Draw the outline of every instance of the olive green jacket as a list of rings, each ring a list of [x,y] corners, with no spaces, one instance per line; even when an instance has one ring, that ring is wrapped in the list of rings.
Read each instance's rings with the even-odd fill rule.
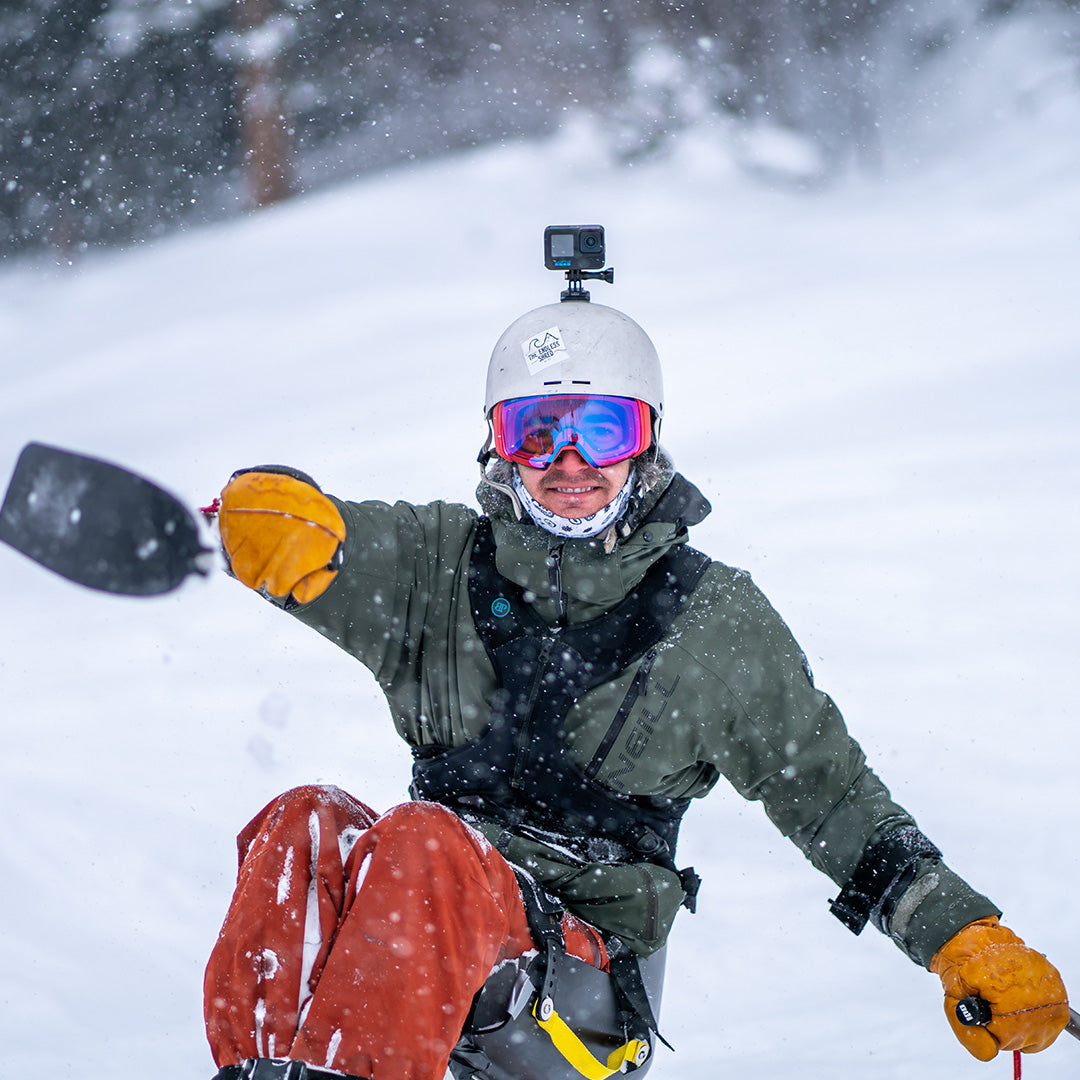
[[[637,672],[638,664],[579,698],[564,721],[568,752],[577,765],[619,793],[697,798],[706,795],[722,775],[746,799],[759,800],[775,826],[836,884],[845,883],[873,838],[913,821],[870,769],[831,698],[814,687],[802,652],[783,622],[746,573],[714,561],[658,647],[644,687],[613,741],[604,740]],[[385,694],[397,732],[413,747],[461,745],[484,729],[497,688],[493,668],[473,624],[466,577],[479,514],[463,505],[336,501],[347,525],[341,570],[324,596],[291,612],[371,668]],[[610,554],[598,539],[558,539],[514,515],[509,499],[486,488],[479,493],[493,523],[499,572],[535,595],[536,610],[548,621],[585,622],[618,603],[664,552],[688,539],[688,527],[707,515],[709,506],[692,485],[669,472],[652,492],[637,492]],[[576,843],[523,827],[508,835],[494,825],[475,822],[512,862],[527,869],[578,914],[645,954],[662,946],[685,893],[675,873],[579,837]],[[923,965],[961,925],[999,911],[938,861],[921,865],[900,925],[885,927],[908,956]],[[550,553],[552,544],[562,545],[557,581]]]

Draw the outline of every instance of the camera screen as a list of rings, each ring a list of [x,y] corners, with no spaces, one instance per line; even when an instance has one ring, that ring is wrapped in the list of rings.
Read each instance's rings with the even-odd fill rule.
[[[553,257],[560,259],[568,259],[573,257],[574,253],[574,234],[569,232],[563,233],[554,232],[550,234],[550,250]]]

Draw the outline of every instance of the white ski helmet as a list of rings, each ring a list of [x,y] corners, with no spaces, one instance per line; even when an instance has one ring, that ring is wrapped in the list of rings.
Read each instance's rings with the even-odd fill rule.
[[[654,443],[658,438],[659,421],[663,414],[664,392],[659,358],[652,341],[638,324],[616,309],[576,299],[543,306],[521,316],[505,330],[494,347],[487,373],[484,413],[489,419],[497,402],[523,397],[574,394],[603,394],[637,399],[646,402],[654,412]]]

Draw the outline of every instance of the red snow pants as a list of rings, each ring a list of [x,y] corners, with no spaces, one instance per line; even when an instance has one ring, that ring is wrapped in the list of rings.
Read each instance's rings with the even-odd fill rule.
[[[205,974],[204,1009],[208,1039],[218,1067],[257,1057],[289,1058],[375,1080],[442,1080],[473,998],[497,963],[534,949],[516,879],[510,865],[487,841],[442,805],[424,802],[404,803],[381,817],[337,787],[305,786],[286,792],[263,809],[238,837],[240,865],[237,887]],[[569,914],[563,919],[568,953],[606,969],[606,953],[598,931]]]

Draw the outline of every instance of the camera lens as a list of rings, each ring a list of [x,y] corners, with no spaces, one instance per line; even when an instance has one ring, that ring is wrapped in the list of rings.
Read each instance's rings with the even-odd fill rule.
[[[602,244],[601,236],[594,232],[586,232],[581,234],[580,239],[580,248],[583,253],[591,254],[599,250]]]

